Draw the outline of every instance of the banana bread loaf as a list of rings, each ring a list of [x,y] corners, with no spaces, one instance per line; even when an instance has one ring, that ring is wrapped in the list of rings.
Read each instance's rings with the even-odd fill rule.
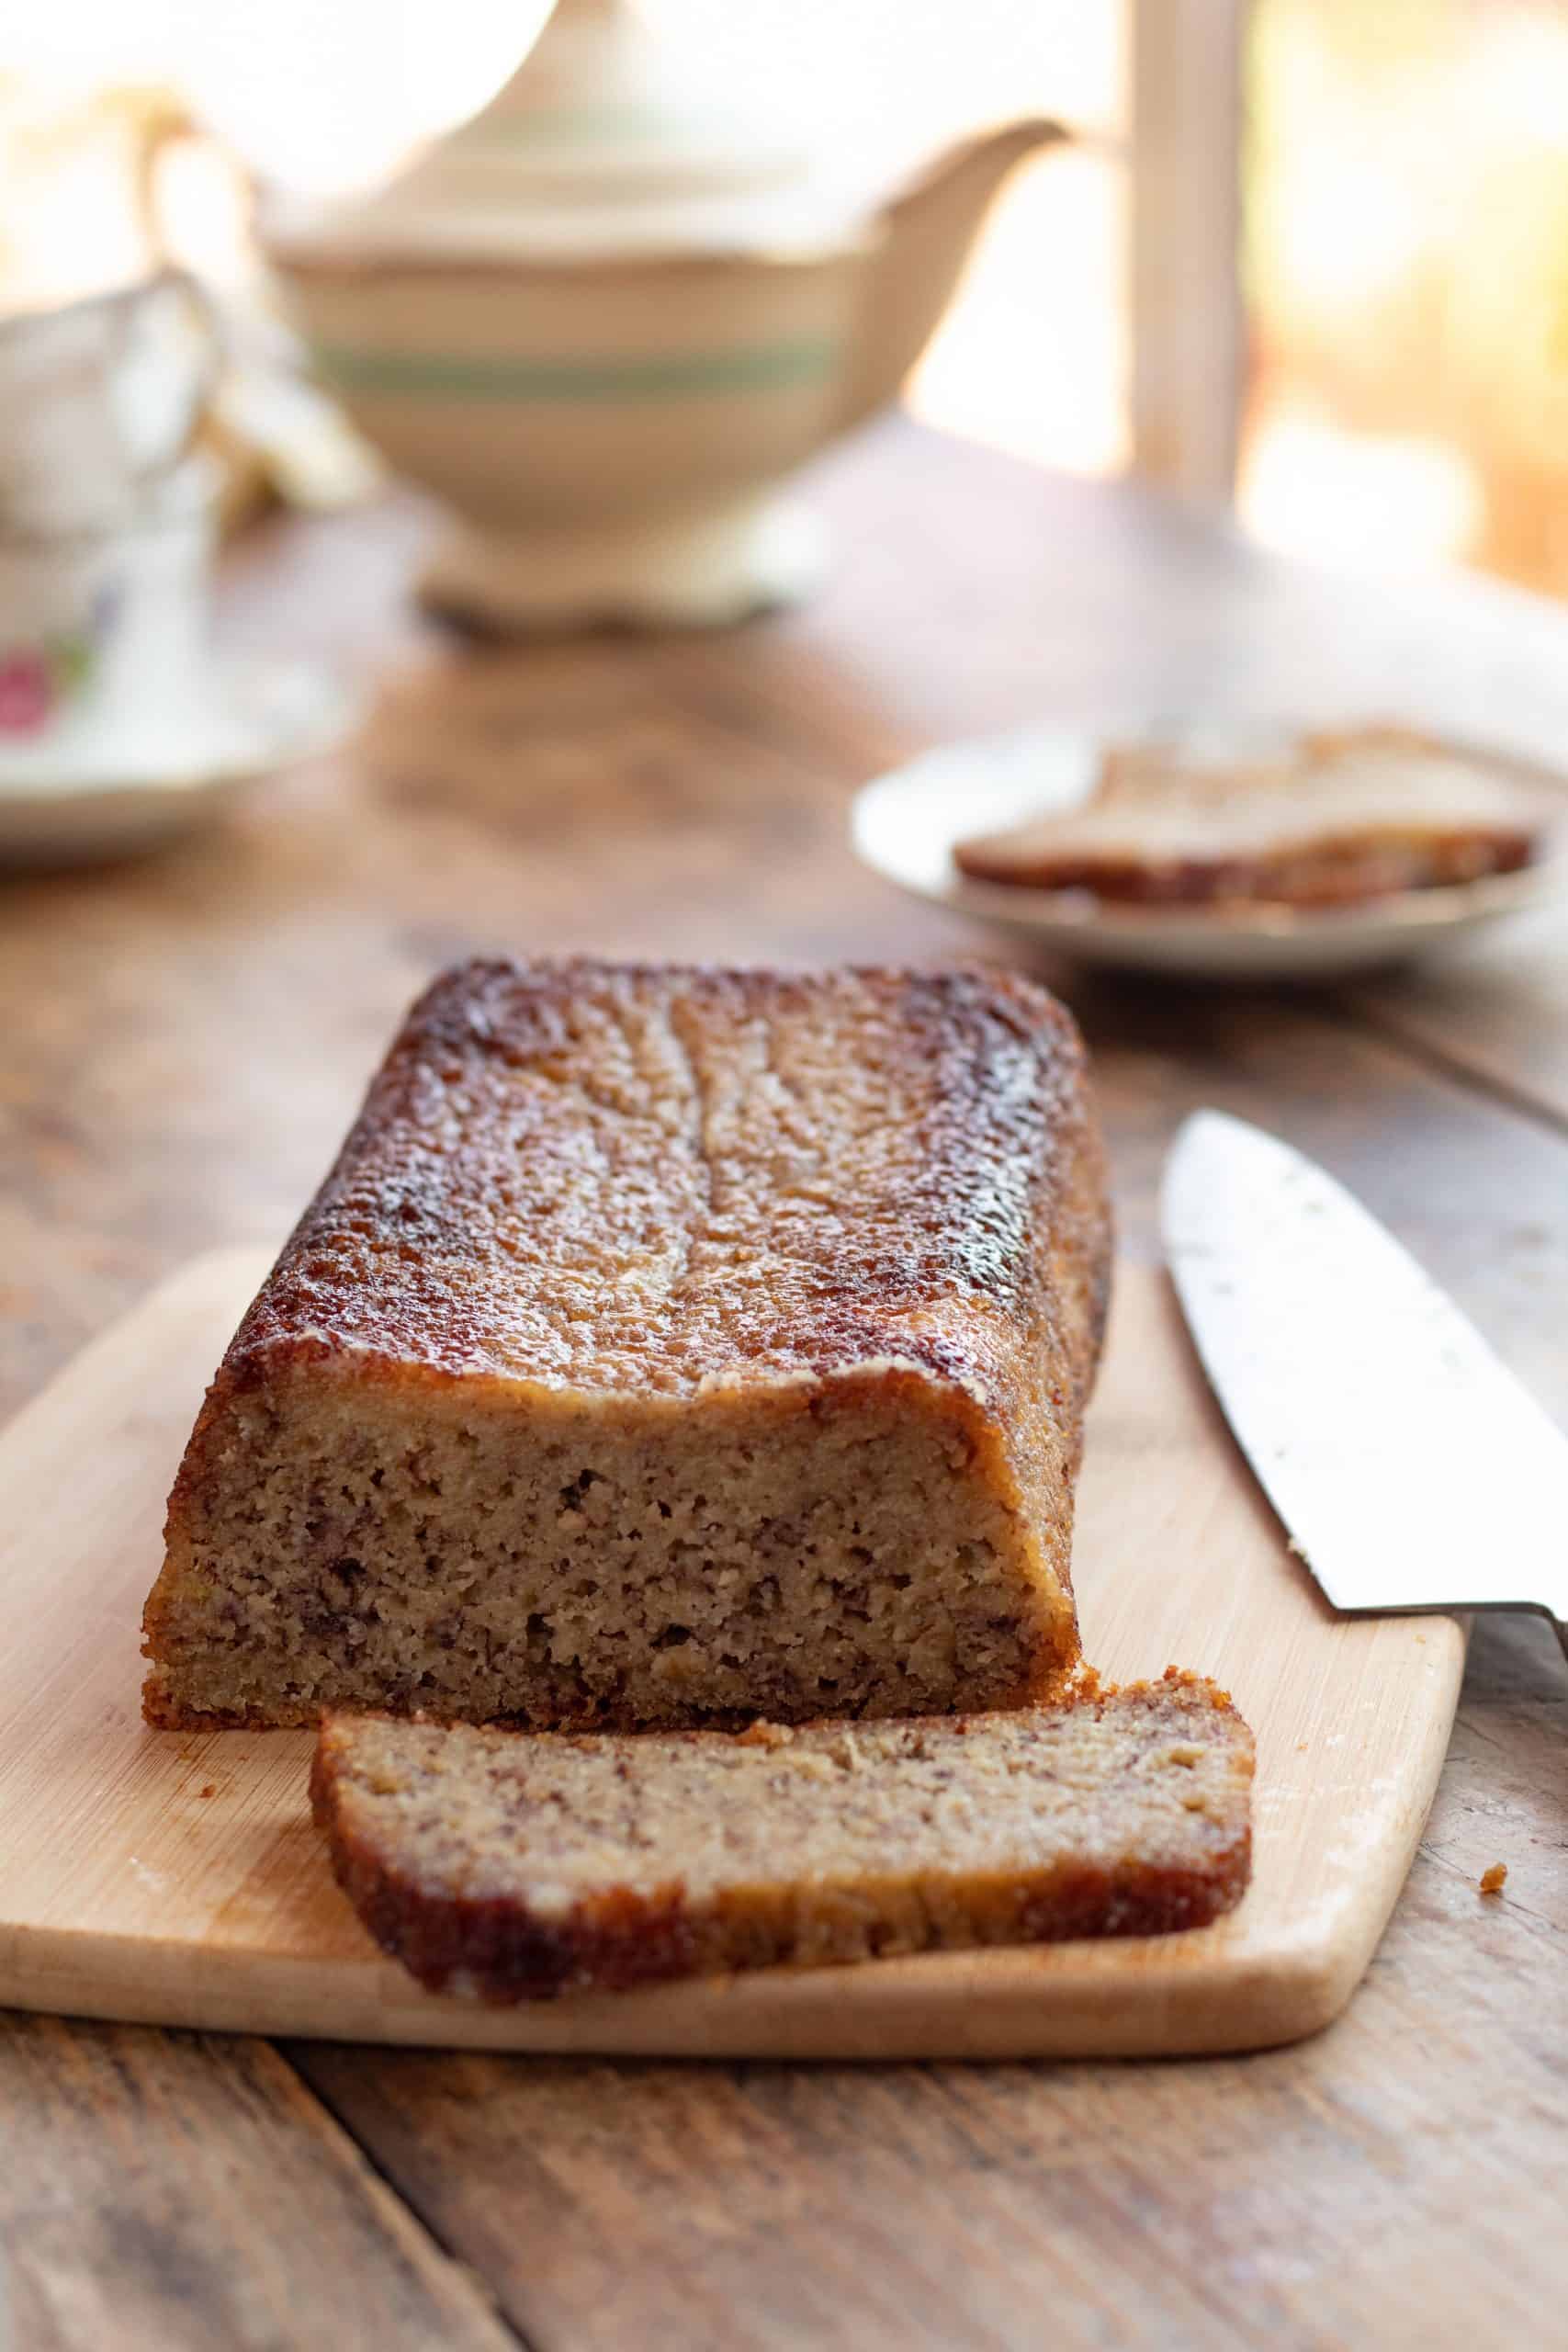
[[[1045,992],[1008,974],[838,970],[807,976],[579,962],[467,965],[435,982],[399,1035],[338,1160],[245,1318],[207,1396],[170,1499],[166,1562],[145,1610],[146,1716],[162,1726],[303,1724],[331,1706],[584,1729],[923,1713],[1024,1703],[1071,1674],[1078,1655],[1067,1561],[1083,1411],[1099,1349],[1109,1270],[1106,1191],[1076,1029]]]
[[[1162,1682],[1007,1714],[618,1737],[519,1734],[373,1717],[332,1716],[321,1727],[312,1778],[312,1802],[340,1883],[372,1936],[430,1989],[509,2002],[584,1987],[612,1989],[782,1962],[816,1965],[929,1950],[1156,1933],[1204,1924],[1239,1902],[1250,1871],[1251,1735],[1223,1692],[1172,1670]]]

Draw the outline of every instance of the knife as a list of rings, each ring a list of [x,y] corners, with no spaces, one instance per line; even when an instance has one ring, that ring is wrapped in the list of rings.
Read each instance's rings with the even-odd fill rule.
[[[1274,1136],[1227,1114],[1204,1109],[1185,1121],[1167,1162],[1160,1215],[1168,1261],[1200,1358],[1235,1437],[1300,1554],[1336,1609],[1375,1614],[1528,1608],[1547,1614],[1568,1654],[1568,1441],[1448,1297],[1386,1229],[1322,1169]]]

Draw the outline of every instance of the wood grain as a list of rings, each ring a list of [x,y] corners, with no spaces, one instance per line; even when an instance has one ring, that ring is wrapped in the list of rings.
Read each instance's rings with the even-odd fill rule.
[[[1487,956],[1461,949],[1426,971],[1393,976],[1361,987],[1346,1001],[1352,1017],[1427,1058],[1568,1131],[1568,910],[1546,910],[1509,925]]]
[[[1519,2224],[1557,2191],[1531,2169],[1563,2148],[1568,2108],[1562,2062],[1568,2010],[1560,1949],[1442,1872],[1401,1912],[1361,1993],[1330,2034],[1293,2051],[1195,2065],[845,2069],[617,2067],[389,2052],[368,2071],[356,2051],[299,2046],[294,2058],[439,2231],[495,2284],[504,2313],[536,2342],[608,2352],[629,2343],[670,2352],[782,2352],[801,2342],[837,2352],[874,2345],[1173,2352],[1284,2345],[1294,2352],[1554,2342],[1562,2279],[1561,2237]],[[1474,1992],[1441,2018],[1431,2007],[1432,1967]],[[1459,1827],[1463,1771],[1456,1766],[1434,1834]]]
[[[0,1440],[0,1483],[10,1503],[0,1555],[0,1838],[8,1859],[0,1901],[0,1997],[16,2006],[182,2025],[522,2050],[856,2058],[1163,2053],[1268,2046],[1321,2030],[1351,1996],[1403,1883],[1447,1747],[1462,1666],[1463,1640],[1451,1620],[1339,1620],[1293,1559],[1212,1406],[1161,1276],[1126,1270],[1091,1420],[1074,1565],[1088,1656],[1114,1680],[1156,1676],[1171,1662],[1195,1665],[1230,1688],[1258,1736],[1254,1883],[1239,1911],[1207,1930],[1171,1937],[924,1957],[853,1969],[761,1972],[642,1993],[503,2008],[427,1996],[368,1941],[332,1881],[305,1803],[310,1735],[152,1734],[138,1720],[140,1608],[157,1563],[164,1498],[200,1391],[265,1265],[248,1252],[200,1261],[87,1352]],[[74,1509],[62,1519],[56,1498],[70,1476]]]
[[[278,2352],[278,2347],[331,2344],[347,2352],[418,2352],[434,2344],[495,2352],[516,2343],[474,2278],[436,2246],[274,2050],[265,2043],[156,2037],[112,2027],[71,2029],[53,2019],[0,2018],[0,2112],[7,2151],[0,2234],[0,2341],[20,2352],[88,2344],[124,2352]]]
[[[1481,583],[1347,582],[1275,560],[1219,526],[1123,488],[1063,481],[896,425],[845,450],[808,487],[837,526],[842,556],[827,594],[800,613],[721,637],[465,651],[415,620],[403,589],[430,522],[417,505],[254,533],[229,577],[225,627],[235,649],[329,656],[378,691],[374,724],[345,759],[269,783],[231,826],[146,865],[5,885],[0,935],[0,1410],[10,1411],[158,1277],[213,1244],[275,1244],[321,1173],[398,1010],[436,961],[472,947],[527,945],[812,957],[988,953],[983,934],[899,900],[853,866],[840,828],[851,786],[942,736],[1128,706],[1347,715],[1393,709],[1559,762],[1568,726],[1563,614]],[[603,2345],[1020,2346],[1341,2347],[1551,2343],[1560,2325],[1568,1991],[1567,1682],[1550,1635],[1480,1624],[1443,1786],[1406,1892],[1360,1996],[1331,2032],[1276,2056],[1145,2067],[804,2070],[586,2064],[294,2046],[293,2055],[400,2188],[554,2352]],[[1093,1033],[1129,1246],[1148,1250],[1152,1173],[1180,1111],[1211,1098],[1288,1134],[1348,1181],[1427,1260],[1559,1417],[1568,1421],[1568,1193],[1561,942],[1519,927],[1453,964],[1337,1003],[1066,984]],[[101,2196],[100,2143],[62,2054],[27,2064],[0,2039],[0,2089],[13,2141],[47,2140],[57,2210]],[[183,2040],[130,2030],[112,2037],[168,2101],[138,2193],[194,2175],[221,2182],[234,2144],[227,2100],[178,2103]],[[134,2250],[96,2227],[83,2240],[98,2301],[52,2317],[58,2341],[100,2352],[97,2310],[137,2307]],[[221,2224],[236,2296],[274,2261],[272,2208],[254,2223],[231,2200]],[[268,2077],[269,2148],[305,2168],[322,2125]],[[26,2166],[1,2164],[0,2228],[32,2221]],[[1496,1859],[1511,1866],[1505,1894],[1483,1903],[1474,1881]],[[50,2028],[61,2052],[97,2046],[101,2028]]]

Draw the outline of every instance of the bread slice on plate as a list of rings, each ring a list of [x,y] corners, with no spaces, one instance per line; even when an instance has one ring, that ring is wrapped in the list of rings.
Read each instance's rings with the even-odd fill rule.
[[[1332,734],[1306,734],[1278,749],[1239,757],[1192,741],[1115,746],[1105,754],[1097,787],[1086,803],[957,842],[953,856],[961,873],[988,882],[1047,891],[1083,890],[1109,902],[1181,907],[1259,904],[1321,910],[1369,903],[1413,890],[1455,886],[1522,868],[1542,854],[1549,818],[1543,797],[1498,769],[1402,729],[1372,727]]]
[[[312,1778],[313,1805],[339,1881],[372,1936],[430,1989],[508,2003],[582,1989],[612,1990],[774,1963],[821,1965],[930,1951],[1163,1933],[1209,1923],[1239,1902],[1249,1877],[1253,1736],[1223,1691],[1172,1669],[1163,1680],[1009,1713],[636,1736],[537,1736],[373,1716],[334,1716],[322,1724]]]
[[[158,1726],[313,1724],[323,1707],[379,1709],[539,1726],[618,1729],[1019,1705],[1051,1691],[1078,1662],[1068,1562],[1083,1416],[1100,1343],[1111,1262],[1106,1181],[1077,1029],[1043,989],[1001,971],[837,970],[803,974],[581,962],[465,965],[435,983],[398,1035],[340,1157],[240,1328],[203,1407],[169,1502],[166,1561],[145,1610],[146,1716]]]

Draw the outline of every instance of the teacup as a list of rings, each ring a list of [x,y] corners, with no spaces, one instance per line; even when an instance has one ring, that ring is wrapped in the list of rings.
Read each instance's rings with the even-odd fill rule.
[[[145,494],[138,519],[116,530],[51,539],[0,537],[0,780],[58,776],[63,781],[175,764],[213,727],[216,687],[208,650],[209,585],[215,527],[211,472],[207,461],[192,458]]]
[[[185,455],[218,369],[218,346],[211,311],[193,279],[182,271],[165,270],[142,282],[50,311],[0,319],[0,537],[49,537],[110,531],[139,521],[147,493]]]
[[[213,504],[209,466],[186,454],[218,362],[211,314],[191,278],[170,270],[132,288],[0,322],[0,768],[6,778],[122,770],[167,757],[175,734],[203,716],[208,697],[205,639]]]

